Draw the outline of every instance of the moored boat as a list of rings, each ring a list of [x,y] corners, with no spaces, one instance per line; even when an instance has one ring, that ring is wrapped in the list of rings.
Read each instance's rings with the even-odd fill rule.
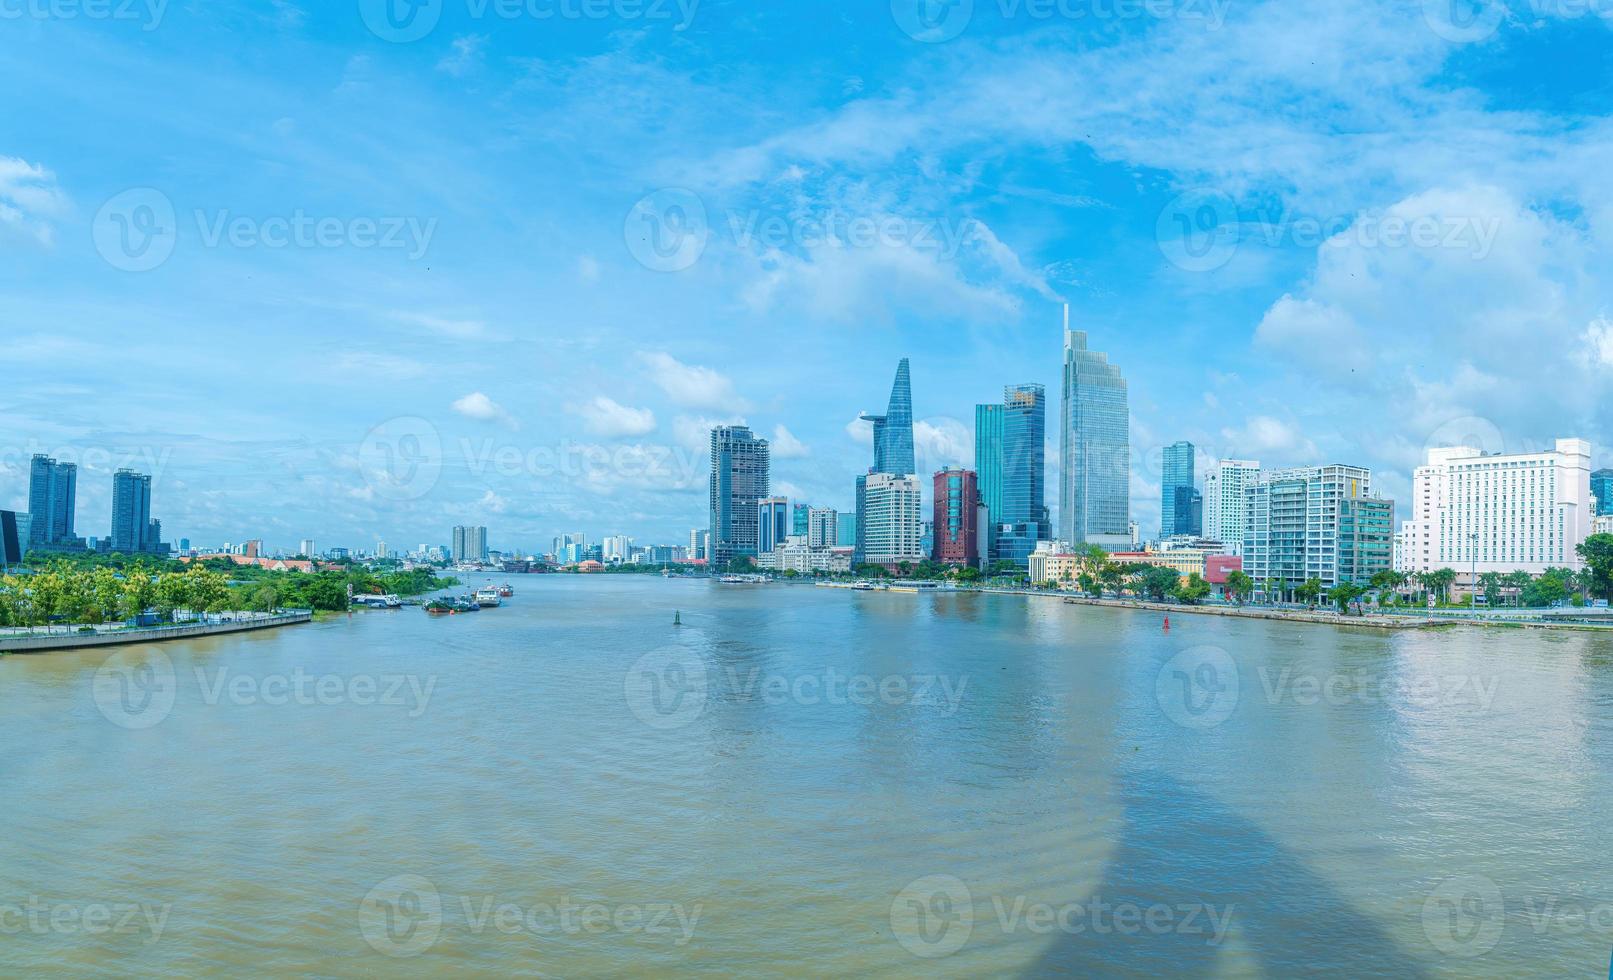
[[[514,595],[513,587],[506,583],[498,587],[497,592],[500,597],[510,597]]]
[[[479,607],[486,608],[498,607],[501,603],[498,590],[493,588],[485,588],[477,591],[474,596],[474,600]]]

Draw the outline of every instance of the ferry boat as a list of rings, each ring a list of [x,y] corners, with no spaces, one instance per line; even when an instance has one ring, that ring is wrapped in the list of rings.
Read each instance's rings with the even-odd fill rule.
[[[399,608],[403,605],[402,601],[398,596],[390,594],[384,595],[362,594],[353,596],[351,600],[352,604],[372,608],[381,608],[392,609]]]
[[[507,583],[498,587],[497,592],[500,597],[510,597],[514,595],[514,589]]]
[[[501,603],[498,589],[492,588],[486,588],[477,591],[474,596],[475,603],[480,607],[485,608],[498,607]]]

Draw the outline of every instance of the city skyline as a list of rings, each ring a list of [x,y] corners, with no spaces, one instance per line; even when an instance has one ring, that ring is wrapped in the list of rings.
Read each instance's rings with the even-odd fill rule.
[[[449,10],[428,37],[401,45],[376,36],[350,9],[169,9],[159,29],[35,30],[1,70],[14,91],[61,87],[60,65],[80,66],[74,89],[124,93],[155,85],[175,100],[156,118],[117,98],[23,101],[0,153],[8,361],[31,380],[1,394],[0,507],[25,511],[26,466],[33,450],[80,463],[80,526],[110,526],[110,475],[123,465],[151,475],[167,535],[202,540],[397,542],[475,516],[531,549],[580,525],[676,542],[705,496],[705,437],[712,422],[744,422],[775,444],[779,492],[844,510],[871,436],[861,424],[899,356],[913,357],[918,475],[969,462],[970,411],[1009,383],[1043,383],[1057,412],[1060,304],[1132,384],[1131,512],[1145,529],[1157,526],[1157,449],[1187,439],[1213,457],[1260,459],[1275,467],[1341,459],[1372,467],[1386,496],[1406,500],[1425,447],[1478,434],[1488,450],[1542,448],[1564,430],[1589,440],[1606,466],[1613,279],[1594,244],[1613,235],[1599,148],[1610,140],[1599,84],[1572,67],[1600,20],[1543,12],[1478,38],[1451,40],[1413,3],[1350,10],[1301,0],[1245,4],[1219,25],[1153,16],[1111,23],[1031,22],[980,9],[966,32],[941,44],[917,42],[882,8],[804,11],[814,50],[776,44],[778,20],[705,4],[691,24],[579,22],[524,36]],[[429,491],[390,495],[364,476],[377,462],[371,431],[411,417],[426,421],[443,448]],[[303,216],[413,226],[425,248],[272,243],[268,223]],[[706,236],[669,268],[625,233],[671,200],[700,204]],[[147,269],[113,251],[118,223],[167,203],[177,229],[164,260]],[[1319,62],[1245,71],[1251,52],[1283,52],[1325,32],[1348,40]],[[500,468],[493,452],[603,449],[606,463]],[[1342,62],[1380,66],[1393,87],[1353,85]],[[906,234],[857,237],[858,219],[906,221]],[[585,155],[552,134],[592,118]],[[353,167],[385,146],[385,181]],[[719,79],[700,69],[714,57],[732,69]],[[673,461],[649,474],[636,457]]]

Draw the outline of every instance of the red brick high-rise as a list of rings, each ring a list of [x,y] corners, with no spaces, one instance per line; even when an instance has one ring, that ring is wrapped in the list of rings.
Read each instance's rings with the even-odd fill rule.
[[[967,567],[977,567],[979,563],[978,491],[976,472],[967,469],[947,468],[934,473],[933,548],[932,558],[937,562]]]

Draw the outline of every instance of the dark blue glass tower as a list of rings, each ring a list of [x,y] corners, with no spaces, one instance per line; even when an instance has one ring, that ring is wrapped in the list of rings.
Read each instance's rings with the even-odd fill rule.
[[[917,473],[915,460],[909,361],[904,357],[899,363],[886,414],[882,416],[863,416],[864,420],[873,422],[875,456],[872,472],[908,475]]]

